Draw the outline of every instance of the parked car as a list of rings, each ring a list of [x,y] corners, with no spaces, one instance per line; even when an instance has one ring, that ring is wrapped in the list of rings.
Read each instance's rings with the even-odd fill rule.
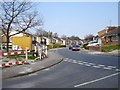
[[[99,43],[91,43],[93,44],[89,44],[86,46],[99,46]]]
[[[80,46],[78,45],[73,45],[72,47],[72,51],[79,51],[80,50]]]
[[[88,45],[86,46],[99,46],[99,43],[95,41],[90,41]]]
[[[72,49],[72,45],[71,46],[70,44],[69,49]]]

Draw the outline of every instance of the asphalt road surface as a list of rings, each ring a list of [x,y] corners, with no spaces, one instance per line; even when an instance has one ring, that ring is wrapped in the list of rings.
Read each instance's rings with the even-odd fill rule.
[[[52,67],[35,73],[20,77],[3,80],[3,88],[118,88],[118,79],[119,71],[118,66],[119,68],[118,61],[120,58],[111,56],[99,55],[89,54],[83,51],[74,51],[68,50],[68,48],[64,49],[60,49],[56,52],[58,53],[64,57],[64,61]]]

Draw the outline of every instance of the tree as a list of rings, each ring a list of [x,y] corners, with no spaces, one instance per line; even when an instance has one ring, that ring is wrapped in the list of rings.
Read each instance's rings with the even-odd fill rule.
[[[94,36],[95,35],[89,34],[85,36],[85,39],[88,43],[88,41],[92,41]]]
[[[79,40],[81,39],[77,36],[71,36],[70,39],[73,40]]]
[[[53,37],[56,38],[58,38],[58,33],[54,33]]]
[[[4,35],[6,36],[7,40],[7,53],[9,50],[9,39],[10,37],[20,33],[23,32],[27,31],[27,30],[37,26],[41,26],[42,24],[42,20],[38,18],[37,17],[37,12],[35,11],[30,12],[31,9],[32,11],[32,7],[33,7],[31,2],[27,2],[23,1],[19,2],[16,0],[11,1],[13,2],[3,2],[1,3],[2,7],[1,6],[2,10],[2,13],[0,15],[1,16],[0,19],[0,27]],[[16,34],[10,35],[9,34],[11,30],[15,30],[18,31]]]
[[[61,38],[65,40],[67,39],[67,36],[66,35],[62,35]]]

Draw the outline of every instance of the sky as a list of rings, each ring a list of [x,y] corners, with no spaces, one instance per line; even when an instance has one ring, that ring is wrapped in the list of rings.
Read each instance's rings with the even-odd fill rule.
[[[117,26],[118,24],[118,3],[116,2],[35,2],[36,9],[39,11],[40,16],[44,17],[43,18],[44,24],[43,28],[47,31],[51,31],[55,33],[55,32],[58,33],[59,36],[65,35],[67,36],[71,36],[73,35],[78,36],[82,39],[83,38],[87,35],[90,34],[97,35],[98,32],[104,29],[108,26],[112,25],[113,26]]]

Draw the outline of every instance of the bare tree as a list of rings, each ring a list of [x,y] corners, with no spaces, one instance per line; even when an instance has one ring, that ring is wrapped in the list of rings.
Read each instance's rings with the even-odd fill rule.
[[[89,34],[85,36],[85,40],[88,41],[92,41],[94,36],[95,35]]]
[[[58,38],[58,33],[54,33],[53,37],[56,38]]]
[[[37,16],[37,12],[33,11],[32,12],[32,7],[33,7],[31,2],[24,2],[26,1],[20,2],[16,0],[11,1],[13,2],[3,2],[1,3],[2,7],[1,6],[2,12],[0,15],[0,27],[5,36],[6,36],[7,40],[7,53],[9,50],[9,38],[14,35],[18,34],[34,27],[42,25],[42,19],[39,19]],[[18,31],[18,32],[12,35],[9,35],[9,34],[11,30],[15,30]]]
[[[65,40],[67,39],[67,36],[66,35],[62,35],[61,38]]]

